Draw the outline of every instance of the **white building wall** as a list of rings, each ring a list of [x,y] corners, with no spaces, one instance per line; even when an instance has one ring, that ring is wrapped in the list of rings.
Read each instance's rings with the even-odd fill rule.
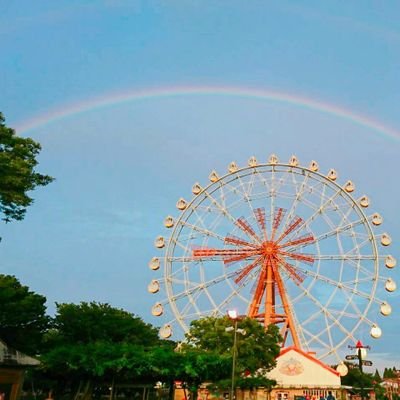
[[[300,385],[304,387],[310,386],[329,387],[339,387],[341,383],[340,380],[340,376],[336,375],[332,370],[325,368],[322,363],[315,359],[311,359],[308,357],[293,349],[281,355],[277,358],[277,364],[275,368],[268,373],[268,377],[276,380],[279,386],[298,386]]]

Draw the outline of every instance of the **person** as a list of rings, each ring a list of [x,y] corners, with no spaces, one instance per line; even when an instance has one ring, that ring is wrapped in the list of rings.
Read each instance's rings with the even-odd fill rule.
[[[335,397],[333,396],[331,391],[328,392],[327,400],[335,400]]]
[[[48,394],[48,397],[44,400],[54,400],[53,396],[53,392],[51,389]]]

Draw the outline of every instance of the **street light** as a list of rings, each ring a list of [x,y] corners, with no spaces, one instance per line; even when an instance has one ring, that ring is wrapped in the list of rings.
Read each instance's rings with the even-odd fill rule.
[[[237,310],[228,310],[228,317],[233,320],[236,321],[237,321],[238,317]]]
[[[228,332],[233,330],[234,332],[234,336],[232,354],[232,372],[231,381],[230,400],[234,400],[235,396],[234,397],[235,385],[235,371],[236,367],[237,347],[237,333],[239,333],[243,335],[246,335],[246,331],[243,329],[238,329],[237,327],[237,323],[239,318],[238,314],[236,310],[228,310],[228,316],[233,322],[234,320],[234,325],[233,327],[229,327],[224,330],[228,331]]]

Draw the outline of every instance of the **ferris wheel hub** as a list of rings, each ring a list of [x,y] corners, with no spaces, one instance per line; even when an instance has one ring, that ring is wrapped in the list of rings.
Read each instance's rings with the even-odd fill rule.
[[[274,255],[276,254],[278,250],[278,246],[275,242],[271,241],[267,241],[263,243],[262,250],[263,250],[263,254],[269,256]]]

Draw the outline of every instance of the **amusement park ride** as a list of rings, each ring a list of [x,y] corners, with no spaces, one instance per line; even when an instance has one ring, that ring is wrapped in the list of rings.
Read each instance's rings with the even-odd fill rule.
[[[168,216],[163,223],[171,232],[168,237],[158,236],[154,245],[165,253],[160,257],[154,257],[148,266],[156,272],[162,265],[163,277],[152,280],[148,287],[150,293],[165,292],[165,300],[156,303],[152,309],[153,316],[162,316],[168,306],[174,317],[161,328],[160,335],[165,338],[171,337],[174,326],[180,326],[186,333],[192,320],[207,316],[225,315],[228,309],[237,308],[266,326],[272,323],[280,326],[284,346],[293,345],[305,351],[317,351],[319,359],[333,357],[340,361],[339,349],[351,342],[357,342],[359,332],[368,329],[372,337],[379,338],[382,332],[377,322],[378,313],[386,316],[391,313],[391,305],[380,297],[384,287],[388,293],[396,290],[395,282],[381,273],[383,265],[390,270],[396,266],[396,259],[390,255],[382,255],[378,252],[392,243],[388,233],[378,231],[384,219],[377,213],[369,213],[370,199],[366,196],[354,197],[355,185],[349,180],[343,186],[337,182],[337,172],[332,169],[325,175],[319,172],[319,165],[313,160],[308,167],[300,166],[296,157],[292,156],[289,162],[281,162],[273,154],[266,163],[260,163],[252,156],[245,167],[239,167],[234,161],[229,165],[227,174],[220,176],[213,170],[206,185],[195,184],[192,189],[194,197],[188,202],[182,198],[176,203],[180,214],[175,218]]]

